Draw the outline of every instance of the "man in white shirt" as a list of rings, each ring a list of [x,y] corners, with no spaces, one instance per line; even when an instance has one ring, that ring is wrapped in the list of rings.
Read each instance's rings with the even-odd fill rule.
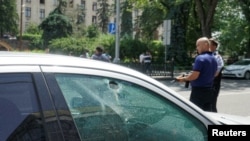
[[[140,67],[140,71],[143,72],[144,70],[144,65],[143,61],[145,53],[143,52],[142,52],[139,57]]]
[[[217,100],[219,93],[221,85],[221,79],[222,75],[221,72],[224,66],[224,62],[223,59],[217,50],[218,50],[218,46],[219,44],[215,39],[211,38],[209,39],[210,43],[210,48],[211,52],[213,52],[217,62],[217,68],[216,75],[214,79],[213,85],[215,93],[214,92],[214,97],[213,101],[212,110],[213,112],[217,112],[216,103],[217,105]]]

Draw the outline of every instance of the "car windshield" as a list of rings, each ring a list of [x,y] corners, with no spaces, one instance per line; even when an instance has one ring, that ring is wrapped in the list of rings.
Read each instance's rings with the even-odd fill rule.
[[[240,60],[242,61],[235,62],[234,65],[249,65],[250,64],[250,60]]]

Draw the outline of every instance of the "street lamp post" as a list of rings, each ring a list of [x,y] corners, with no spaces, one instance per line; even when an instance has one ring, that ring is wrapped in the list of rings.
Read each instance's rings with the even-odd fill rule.
[[[116,0],[116,37],[115,52],[115,57],[113,61],[114,63],[118,63],[120,62],[119,55],[119,51],[120,39],[119,35],[120,33],[119,29],[120,30],[119,26],[120,24],[120,0]]]
[[[20,31],[19,44],[19,49],[22,50],[22,30],[23,16],[23,0],[21,0],[21,5],[20,18]]]

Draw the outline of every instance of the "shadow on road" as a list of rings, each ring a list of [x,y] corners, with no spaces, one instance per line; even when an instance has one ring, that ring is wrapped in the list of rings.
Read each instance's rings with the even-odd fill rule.
[[[221,84],[221,88],[222,90],[225,89],[230,90],[228,89],[235,90],[243,90],[245,88],[249,88],[250,84],[250,80],[241,79],[237,78],[222,78]]]

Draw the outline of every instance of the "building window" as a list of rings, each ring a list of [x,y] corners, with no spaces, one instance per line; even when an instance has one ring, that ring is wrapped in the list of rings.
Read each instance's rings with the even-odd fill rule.
[[[25,16],[27,17],[31,17],[31,8],[30,7],[26,7],[25,10]]]
[[[95,1],[92,6],[92,10],[95,11],[97,10],[97,3]]]
[[[27,22],[25,22],[25,29],[27,29],[29,27],[30,23],[29,21]]]
[[[74,0],[69,0],[69,7],[72,8],[73,8],[74,2]]]
[[[84,9],[85,7],[85,3],[86,5],[85,0],[81,0],[81,5]]]
[[[40,4],[45,4],[45,0],[40,0]]]
[[[40,9],[40,19],[44,19],[45,17],[45,9]]]
[[[31,3],[31,0],[26,0],[26,3]]]
[[[54,6],[56,6],[58,2],[58,0],[54,0],[53,3]]]
[[[92,24],[95,24],[96,22],[96,16],[92,16]]]

